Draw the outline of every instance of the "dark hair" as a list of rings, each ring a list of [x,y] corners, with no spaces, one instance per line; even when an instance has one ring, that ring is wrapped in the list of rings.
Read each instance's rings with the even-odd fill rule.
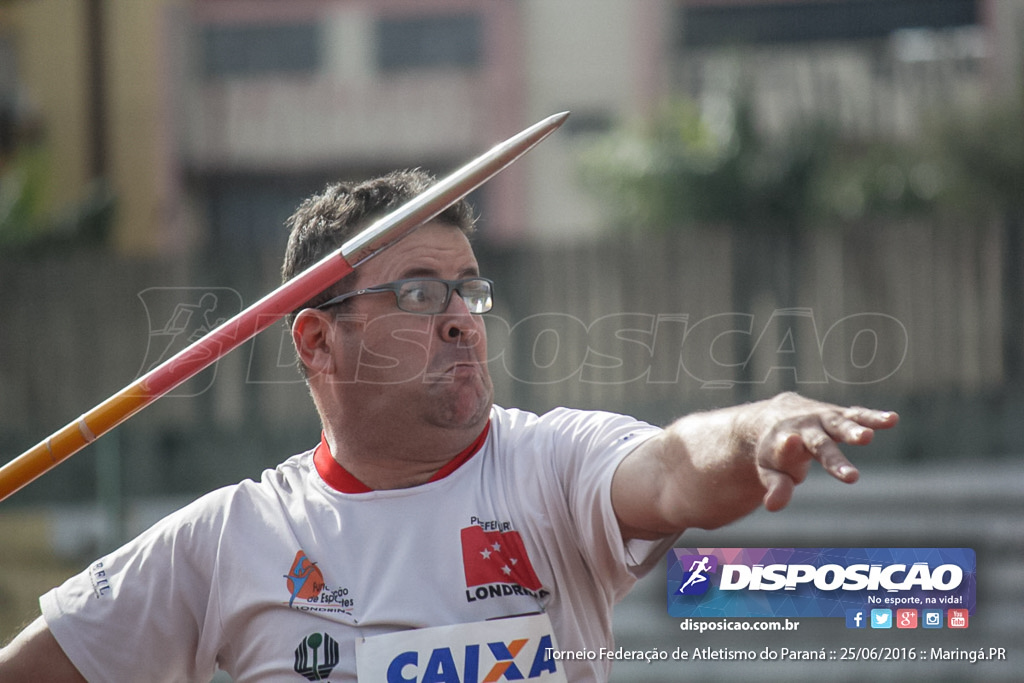
[[[328,185],[323,191],[304,200],[286,223],[290,233],[282,269],[282,281],[289,280],[340,247],[349,239],[376,220],[402,205],[434,184],[435,178],[425,171],[414,169],[393,172],[381,177],[358,183],[339,183]],[[473,231],[475,224],[474,212],[468,201],[463,198],[438,215],[434,220],[449,224],[468,234]],[[352,289],[355,277],[353,273],[307,302],[303,307],[311,307]],[[297,311],[288,316],[288,324],[292,322]]]

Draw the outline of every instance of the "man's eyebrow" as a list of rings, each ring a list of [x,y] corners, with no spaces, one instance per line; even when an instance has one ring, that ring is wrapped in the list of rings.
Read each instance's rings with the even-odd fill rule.
[[[422,267],[418,267],[403,271],[401,279],[420,278],[440,278],[440,273],[435,269]],[[458,273],[458,278],[474,277],[479,276],[479,270],[478,266],[472,265],[464,268]]]

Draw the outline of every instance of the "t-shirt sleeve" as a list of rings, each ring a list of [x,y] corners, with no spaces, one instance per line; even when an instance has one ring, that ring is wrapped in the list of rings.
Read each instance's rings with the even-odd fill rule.
[[[90,681],[140,680],[153,681],[210,680],[216,669],[215,635],[218,619],[209,588],[216,547],[216,522],[206,512],[217,507],[203,498],[162,520],[124,547],[94,562],[90,567],[39,598],[42,614],[56,640],[85,678]]]
[[[664,556],[676,540],[676,535],[652,541],[624,540],[612,505],[611,486],[613,475],[624,458],[647,439],[660,433],[661,429],[627,416],[604,412],[559,409],[541,417],[550,427],[551,462],[558,468],[574,531],[582,541],[581,548],[589,566],[599,580],[598,584],[610,587],[612,600],[617,601]]]

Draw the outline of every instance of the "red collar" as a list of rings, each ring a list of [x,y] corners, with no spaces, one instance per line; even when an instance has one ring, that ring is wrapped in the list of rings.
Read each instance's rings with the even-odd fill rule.
[[[321,478],[332,488],[343,493],[367,493],[373,490],[355,477],[335,460],[326,441],[326,435],[322,433],[321,441],[314,451],[314,465]],[[488,421],[479,436],[465,449],[455,456],[434,474],[428,481],[432,482],[443,479],[459,468],[481,449],[489,432],[490,421]]]

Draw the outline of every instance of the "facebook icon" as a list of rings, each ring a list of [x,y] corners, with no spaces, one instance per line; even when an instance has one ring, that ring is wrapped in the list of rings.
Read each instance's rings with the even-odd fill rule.
[[[846,624],[847,628],[867,628],[867,623],[866,612],[862,609],[846,609]]]

